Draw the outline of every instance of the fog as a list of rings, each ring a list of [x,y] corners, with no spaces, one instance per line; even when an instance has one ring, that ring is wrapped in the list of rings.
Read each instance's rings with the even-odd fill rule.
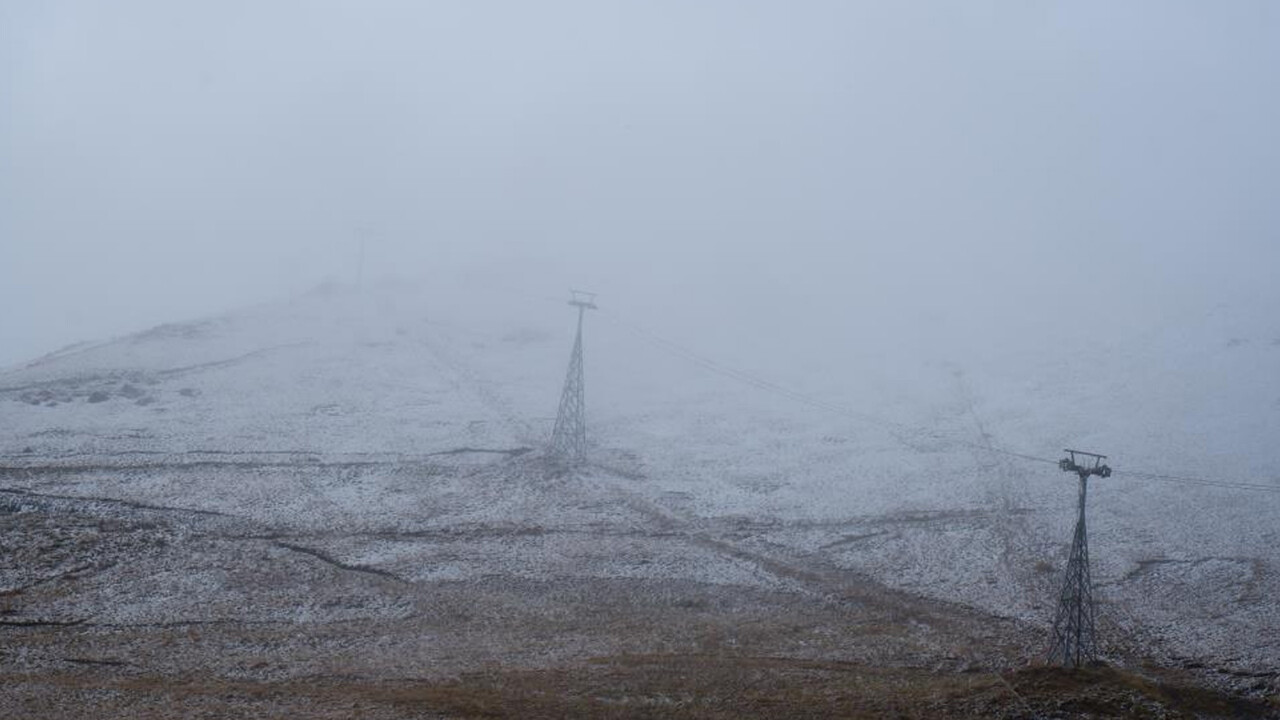
[[[571,285],[601,292],[601,301],[686,337],[704,328],[715,346],[745,338],[810,338],[809,351],[850,344],[1017,346],[1067,331],[1123,334],[1222,306],[1265,319],[1278,308],[1274,277],[1280,265],[1280,90],[1280,9],[1270,2],[995,3],[523,2],[0,2],[0,365],[18,363],[71,342],[102,338],[296,294],[327,279],[355,283],[362,263],[366,283],[392,274],[422,279],[473,277],[482,302],[506,302],[484,285],[559,296]]]

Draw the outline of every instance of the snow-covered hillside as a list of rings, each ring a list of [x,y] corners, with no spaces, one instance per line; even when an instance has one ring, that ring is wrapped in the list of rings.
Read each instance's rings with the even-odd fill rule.
[[[987,445],[1054,461],[1066,446],[1109,453],[1117,473],[1090,486],[1090,536],[1104,641],[1241,668],[1265,668],[1280,650],[1280,454],[1280,325],[1250,325],[1223,309],[1077,350],[1031,342],[962,357],[886,352],[874,357],[812,356],[742,368],[738,351],[655,338],[607,303],[586,319],[587,393],[592,463],[581,476],[602,490],[590,500],[533,482],[512,484],[486,462],[494,456],[537,458],[550,431],[571,340],[572,311],[554,299],[497,293],[467,304],[451,289],[393,284],[363,291],[326,286],[298,299],[67,349],[0,373],[0,453],[7,468],[42,467],[42,472],[8,472],[5,489],[205,509],[285,527],[574,526],[582,536],[531,539],[514,552],[503,539],[452,551],[397,541],[336,542],[325,550],[343,561],[420,580],[484,577],[499,567],[513,576],[672,577],[764,588],[787,584],[745,560],[734,564],[681,546],[634,548],[625,539],[589,540],[592,524],[642,522],[636,512],[715,526],[760,552],[800,553],[908,591],[1047,626],[1074,519],[1075,479],[1055,466],[986,450]],[[432,503],[412,501],[412,478],[394,468],[435,459],[476,466],[474,474],[449,478]],[[1126,469],[1258,483],[1274,493],[1130,477]],[[750,372],[744,378],[698,357]],[[184,472],[148,472],[177,463]]]

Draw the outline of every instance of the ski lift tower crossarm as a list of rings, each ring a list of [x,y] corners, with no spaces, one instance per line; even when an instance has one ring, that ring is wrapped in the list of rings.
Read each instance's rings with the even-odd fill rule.
[[[1066,472],[1076,472],[1083,480],[1092,475],[1096,475],[1102,478],[1108,478],[1111,474],[1111,468],[1103,463],[1108,456],[1076,450],[1067,449],[1063,451],[1068,453],[1068,457],[1059,461],[1059,468]]]
[[[571,290],[571,298],[568,304],[579,308],[580,312],[587,309],[599,309],[595,303],[596,293],[575,290]]]

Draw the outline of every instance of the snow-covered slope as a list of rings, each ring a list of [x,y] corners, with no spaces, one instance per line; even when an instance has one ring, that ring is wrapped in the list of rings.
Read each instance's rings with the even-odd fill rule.
[[[885,354],[877,359],[806,356],[752,370],[778,387],[736,377],[646,333],[607,305],[587,322],[588,401],[593,463],[584,476],[625,483],[626,499],[665,515],[730,527],[746,546],[802,551],[907,590],[1047,624],[1074,519],[1075,479],[1051,465],[985,450],[988,445],[1051,460],[1066,446],[1111,453],[1117,474],[1090,486],[1091,547],[1104,631],[1179,655],[1256,668],[1280,653],[1280,530],[1280,455],[1280,326],[1249,325],[1222,309],[1074,351],[1037,342],[960,357]],[[298,299],[67,350],[0,373],[0,452],[7,467],[62,465],[100,470],[8,481],[13,488],[199,507],[291,526],[413,524],[441,509],[405,502],[405,477],[392,471],[318,480],[307,464],[421,463],[443,452],[466,463],[466,449],[536,454],[550,431],[573,329],[569,308],[544,298],[498,294],[470,304],[450,289],[396,284],[363,292],[328,286]],[[621,540],[586,549],[559,538],[533,543],[530,557],[513,556],[500,544],[422,567],[414,546],[389,542],[333,549],[352,562],[422,578],[481,576],[499,562],[518,574],[721,576],[723,582],[766,585],[777,580],[746,566],[729,571],[674,547],[640,559]],[[536,525],[626,519],[635,507],[584,507],[548,488],[532,490],[478,470],[474,480],[451,478],[449,522]],[[1138,479],[1125,469],[1240,480],[1277,488],[1267,492]],[[176,462],[197,468],[182,475],[147,474],[145,481],[109,469]],[[247,470],[199,472],[201,461],[244,458]],[[713,349],[691,348],[705,358],[724,361]]]

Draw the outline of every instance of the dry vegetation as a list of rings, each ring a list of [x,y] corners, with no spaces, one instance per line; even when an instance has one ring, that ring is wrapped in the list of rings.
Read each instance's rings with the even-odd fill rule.
[[[742,522],[722,525],[666,511],[611,481],[539,476],[537,461],[516,455],[489,464],[380,476],[385,487],[424,501],[457,497],[446,478],[465,473],[471,494],[508,492],[512,482],[526,482],[523,514],[566,506],[536,523],[526,514],[494,524],[461,523],[439,502],[436,519],[416,528],[377,525],[355,516],[345,525],[277,523],[229,513],[59,492],[9,489],[0,496],[0,567],[6,579],[0,602],[0,717],[47,718],[562,718],[901,717],[905,718],[1280,717],[1273,674],[1208,683],[1213,673],[1166,668],[1123,642],[1109,646],[1116,667],[1070,672],[1034,666],[1045,640],[1043,628],[887,588],[814,554],[770,543]],[[8,481],[83,482],[70,471],[10,471]],[[174,466],[131,471],[119,488],[195,470]],[[286,488],[298,478],[273,468],[236,469],[218,479],[251,472],[259,482],[278,471]],[[347,469],[327,480],[314,468],[309,482],[351,482]],[[450,577],[437,566],[472,562],[465,574]]]
[[[1186,684],[1157,679],[1159,675],[1100,668],[1071,672],[1050,668],[1033,668],[1001,673],[985,671],[958,673],[722,653],[698,655],[638,655],[603,657],[564,666],[524,670],[496,668],[463,674],[453,679],[384,680],[337,675],[270,682],[203,677],[163,678],[104,670],[3,677],[9,699],[6,709],[28,717],[88,718],[104,717],[525,718],[774,718],[879,717],[912,718],[1272,718],[1280,715],[1280,706]]]
[[[1252,699],[1199,685],[1189,674],[1150,667],[1141,670],[1095,669],[1075,673],[1028,666],[1028,651],[1041,641],[1033,628],[899,594],[860,580],[826,593],[737,587],[695,582],[590,578],[537,581],[502,576],[422,585],[338,566],[310,555],[273,550],[269,539],[252,536],[233,544],[210,544],[210,538],[164,521],[90,521],[29,512],[2,514],[6,544],[5,561],[72,565],[71,572],[45,567],[46,578],[6,592],[0,610],[0,716],[29,718],[182,717],[473,718],[1012,717],[1276,717],[1280,708],[1262,692]],[[196,565],[242,566],[234,578],[244,602],[239,621],[195,596],[173,621],[107,619],[69,614],[71,608],[92,609],[75,599],[94,595],[93,577],[131,563],[156,572],[183,558]],[[336,614],[266,621],[260,613],[291,593],[308,594],[308,604]],[[376,618],[384,606],[400,609]]]

